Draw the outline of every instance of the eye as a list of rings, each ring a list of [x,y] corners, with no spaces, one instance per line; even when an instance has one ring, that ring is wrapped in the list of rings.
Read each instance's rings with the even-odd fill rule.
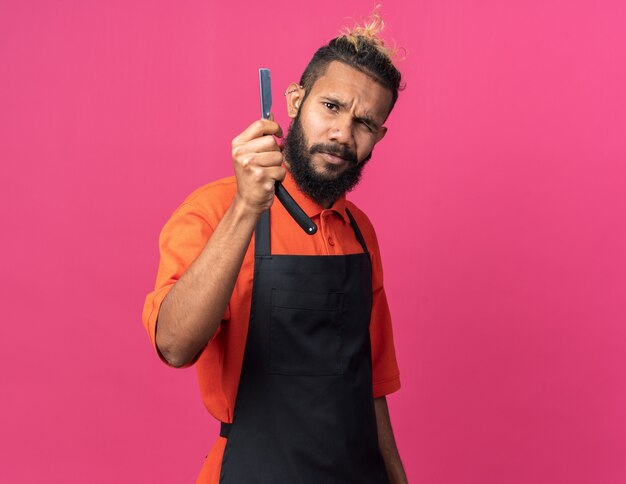
[[[335,104],[331,102],[324,101],[323,104],[324,106],[330,110],[335,111],[338,109],[338,105]]]
[[[358,121],[360,125],[365,127],[369,132],[374,132],[374,128],[366,121],[361,119]]]

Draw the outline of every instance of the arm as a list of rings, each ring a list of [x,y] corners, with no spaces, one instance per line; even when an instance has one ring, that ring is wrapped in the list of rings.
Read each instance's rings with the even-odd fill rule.
[[[234,200],[233,203],[200,254],[171,289],[161,304],[157,322],[156,342],[157,348],[171,366],[182,367],[191,361],[201,350],[217,329],[228,303],[256,222],[254,217],[246,213]]]
[[[283,136],[280,127],[272,120],[261,120],[252,124],[232,142],[233,161],[237,180],[237,192],[232,203],[201,253],[167,294],[160,307],[156,335],[157,348],[170,365],[177,367],[185,366],[199,353],[216,331],[229,301],[257,221],[261,213],[273,204],[275,181],[284,179],[286,171],[282,166],[282,153],[272,134]]]
[[[385,396],[374,399],[377,425],[379,445],[385,464],[388,476],[391,484],[407,484],[408,482],[396,445]]]

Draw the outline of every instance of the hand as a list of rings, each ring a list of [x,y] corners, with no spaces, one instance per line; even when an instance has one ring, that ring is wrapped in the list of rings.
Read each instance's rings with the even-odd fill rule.
[[[282,146],[278,144],[274,136],[282,138],[283,134],[281,128],[270,114],[270,119],[262,119],[254,122],[244,131],[232,140],[232,155],[235,173],[237,180],[237,191],[236,200],[243,203],[247,210],[259,214],[270,208],[273,202],[275,185],[276,181],[281,181],[285,178],[286,170],[282,165],[283,159]]]

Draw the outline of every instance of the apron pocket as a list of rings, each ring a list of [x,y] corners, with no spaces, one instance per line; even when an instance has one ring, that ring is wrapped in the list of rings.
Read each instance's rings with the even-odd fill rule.
[[[342,375],[345,370],[342,348],[342,328],[341,315],[343,299],[343,293],[319,293],[282,290],[274,288],[272,292],[272,300],[268,356],[269,354],[268,373],[291,375]]]

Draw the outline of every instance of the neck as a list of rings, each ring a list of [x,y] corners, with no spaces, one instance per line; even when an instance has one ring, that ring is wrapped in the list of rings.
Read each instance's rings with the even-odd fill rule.
[[[332,201],[325,200],[323,201],[318,201],[316,202],[325,209],[329,209],[333,205],[335,201],[334,200]]]

